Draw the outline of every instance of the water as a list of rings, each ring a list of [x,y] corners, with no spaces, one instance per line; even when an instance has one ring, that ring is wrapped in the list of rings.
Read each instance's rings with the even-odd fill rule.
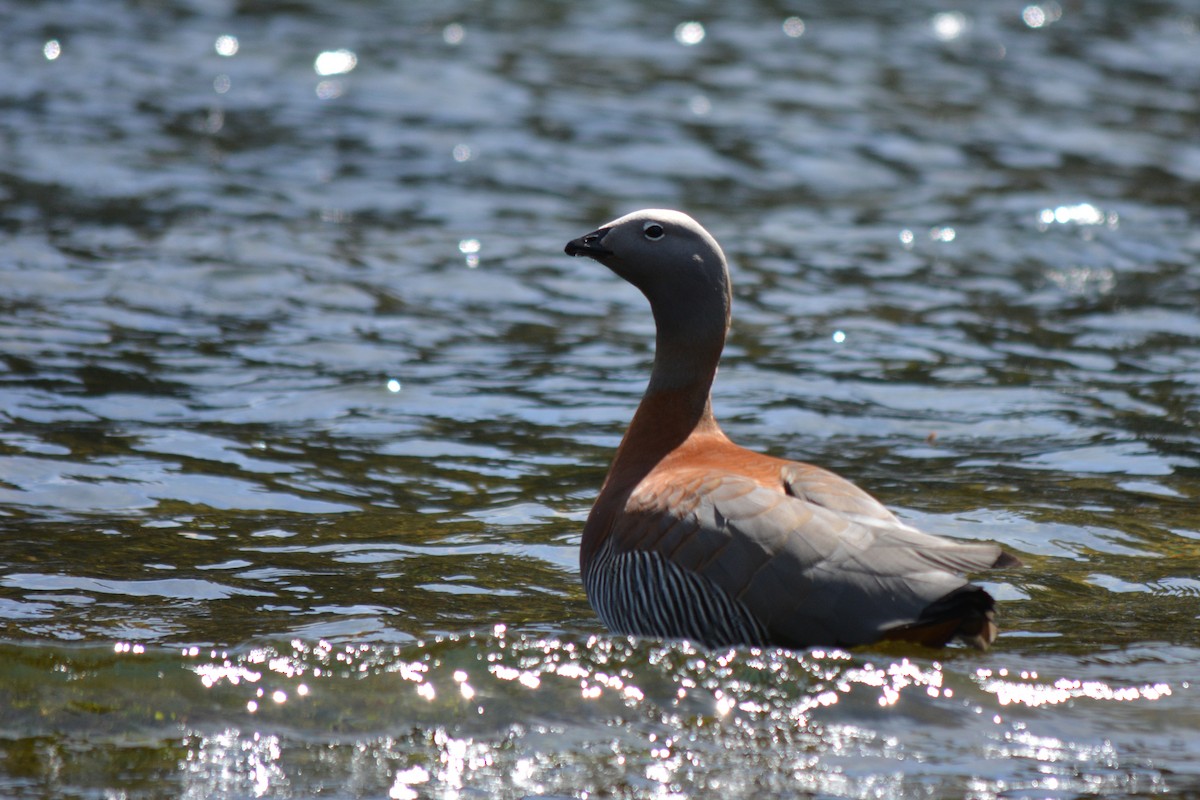
[[[751,3],[739,4],[177,2],[6,4],[0,102],[0,795],[20,797],[882,797],[1200,793],[1200,604],[1200,269],[1200,141],[1200,13],[1186,1],[1109,4]],[[565,241],[642,206],[683,207],[713,230],[734,262],[735,326],[717,384],[716,411],[735,441],[835,468],[929,531],[1001,542],[1028,566],[986,580],[1001,602],[1004,634],[993,651],[716,652],[605,636],[582,594],[576,564],[579,529],[649,372],[653,327],[642,297],[597,265],[561,255]]]

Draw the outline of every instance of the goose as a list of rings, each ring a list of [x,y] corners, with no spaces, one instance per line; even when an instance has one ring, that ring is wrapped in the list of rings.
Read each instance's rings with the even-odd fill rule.
[[[565,245],[566,255],[592,258],[644,293],[656,324],[656,352],[647,388],[621,441],[583,529],[580,552],[581,577],[590,603],[604,625],[616,634],[688,640],[709,648],[778,646],[799,649],[820,646],[853,647],[891,639],[939,648],[955,639],[983,651],[997,638],[994,598],[963,575],[1021,563],[995,544],[958,541],[916,530],[855,484],[821,467],[754,452],[731,442],[713,416],[711,391],[731,320],[731,283],[726,258],[714,237],[686,213],[664,209],[643,209],[617,219]]]

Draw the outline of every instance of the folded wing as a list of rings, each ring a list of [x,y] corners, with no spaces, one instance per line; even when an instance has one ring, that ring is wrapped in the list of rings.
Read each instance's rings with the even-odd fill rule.
[[[753,617],[765,632],[769,643],[798,647],[822,644],[851,646],[896,637],[937,645],[957,635],[978,646],[987,646],[996,633],[991,621],[993,601],[983,590],[968,583],[961,574],[1016,563],[995,545],[962,543],[923,533],[903,524],[874,499],[837,475],[797,463],[781,470],[779,488],[767,486],[747,476],[705,469],[675,471],[661,485],[651,478],[634,490],[612,531],[614,555],[637,552],[664,560],[658,571],[696,577]]]

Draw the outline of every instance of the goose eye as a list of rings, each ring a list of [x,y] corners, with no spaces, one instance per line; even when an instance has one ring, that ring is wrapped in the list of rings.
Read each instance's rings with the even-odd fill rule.
[[[654,222],[646,222],[643,228],[644,234],[648,240],[655,241],[662,239],[665,234],[664,228],[661,224]]]

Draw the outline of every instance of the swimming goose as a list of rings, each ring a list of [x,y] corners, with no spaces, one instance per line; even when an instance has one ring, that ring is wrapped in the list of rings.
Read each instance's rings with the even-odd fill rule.
[[[567,255],[591,257],[639,289],[649,301],[657,329],[655,358],[647,389],[621,442],[581,536],[581,572],[590,603],[606,627],[617,633],[691,640],[706,646],[854,646],[885,640],[903,640],[938,647],[955,638],[985,650],[996,637],[993,597],[961,575],[1021,563],[994,544],[961,542],[925,533],[905,524],[870,495],[836,474],[815,466],[756,453],[734,444],[721,430],[712,413],[711,389],[730,323],[731,285],[725,257],[716,240],[690,216],[675,210],[646,209],[625,216],[566,244]]]

